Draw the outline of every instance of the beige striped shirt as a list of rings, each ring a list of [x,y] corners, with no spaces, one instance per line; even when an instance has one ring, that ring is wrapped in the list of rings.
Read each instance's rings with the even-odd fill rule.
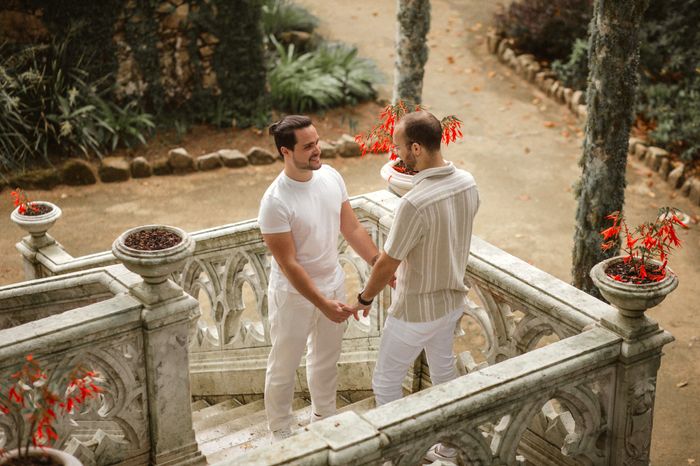
[[[468,289],[463,282],[471,242],[473,219],[478,209],[480,201],[475,181],[471,173],[456,169],[449,161],[445,167],[426,169],[414,176],[414,188],[401,198],[384,250],[390,257],[402,261],[397,271],[397,282],[389,312],[396,318],[410,322],[426,322],[435,320],[465,305]]]

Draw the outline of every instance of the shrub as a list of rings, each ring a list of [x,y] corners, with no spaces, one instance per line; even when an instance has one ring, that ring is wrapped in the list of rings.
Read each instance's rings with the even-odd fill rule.
[[[587,87],[587,80],[589,72],[588,65],[588,42],[583,39],[576,39],[571,52],[566,62],[557,60],[552,63],[552,70],[556,73],[558,77],[568,88],[585,90]]]
[[[7,169],[21,168],[31,159],[41,158],[48,162],[49,153],[66,154],[101,155],[104,151],[113,149],[121,142],[128,144],[144,140],[143,134],[154,126],[149,115],[141,112],[134,104],[128,103],[122,106],[110,101],[111,86],[107,84],[107,77],[91,80],[81,66],[87,60],[83,56],[74,66],[67,63],[68,51],[72,46],[69,34],[63,41],[53,41],[47,45],[31,46],[3,55],[4,59],[0,63],[0,105],[4,108],[0,120],[0,146],[4,152],[0,156],[0,167]]]
[[[700,160],[700,75],[698,78],[685,80],[677,84],[660,83],[647,85],[641,88],[638,109],[644,118],[653,122],[655,129],[648,134],[654,144],[660,145],[680,155],[684,161]]]
[[[319,24],[319,19],[303,7],[292,3],[288,0],[265,0],[262,7],[262,24],[263,32],[265,37],[272,35],[278,38],[280,33],[290,31],[302,31],[312,33]]]
[[[496,15],[496,23],[499,31],[515,41],[514,46],[521,50],[530,52],[541,58],[549,60],[564,59],[570,55],[572,43],[578,38],[586,37],[588,25],[592,16],[592,0],[522,0],[511,3],[505,11]]]
[[[300,112],[346,104],[352,104],[374,97],[375,93],[373,86],[381,77],[375,66],[371,61],[357,57],[357,48],[341,44],[324,44],[317,49],[300,55],[294,53],[294,45],[289,45],[286,49],[273,38],[272,39],[277,51],[277,58],[274,67],[269,74],[270,91],[273,104],[276,108],[287,111]]]

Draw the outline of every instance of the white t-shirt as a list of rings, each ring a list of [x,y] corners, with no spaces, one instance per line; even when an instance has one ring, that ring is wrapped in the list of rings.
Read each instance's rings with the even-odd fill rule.
[[[291,232],[296,248],[296,259],[322,293],[329,294],[341,286],[345,278],[343,270],[338,261],[338,241],[340,230],[340,215],[342,203],[348,199],[347,191],[341,175],[333,168],[324,164],[319,170],[313,171],[311,180],[304,182],[295,181],[282,172],[267,189],[261,201],[258,220],[262,234]],[[286,277],[273,257],[272,259],[269,285],[271,289],[283,290],[298,293]]]

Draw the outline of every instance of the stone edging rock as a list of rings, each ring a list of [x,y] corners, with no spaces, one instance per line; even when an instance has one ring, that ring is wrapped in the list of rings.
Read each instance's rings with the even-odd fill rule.
[[[182,175],[199,171],[209,171],[224,167],[239,168],[249,165],[269,165],[281,160],[278,155],[259,147],[251,147],[245,154],[235,149],[223,149],[196,157],[189,154],[184,147],[171,149],[167,156],[156,159],[150,162],[143,157],[136,157],[130,161],[120,157],[105,157],[96,165],[81,159],[68,159],[60,169],[41,169],[28,171],[11,177],[6,181],[0,180],[0,190],[7,186],[13,188],[49,190],[61,184],[75,186],[95,184],[99,180],[104,183],[127,181],[131,178],[142,178],[175,174]],[[335,142],[321,141],[322,158],[349,157],[359,157],[361,153],[360,147],[350,135],[344,134]]]
[[[486,45],[489,52],[497,56],[498,60],[514,69],[517,74],[534,84],[551,98],[564,105],[583,122],[587,118],[587,111],[585,99],[585,92],[567,87],[560,81],[556,80],[556,75],[551,69],[544,67],[530,54],[523,54],[517,55],[511,46],[512,40],[501,36],[492,30],[487,36]],[[674,189],[679,189],[682,195],[688,197],[693,205],[700,206],[700,178],[696,176],[687,179],[684,175],[684,163],[671,160],[668,152],[661,148],[649,145],[640,139],[636,138],[630,138],[628,147],[629,155],[644,163],[647,167],[656,172]]]

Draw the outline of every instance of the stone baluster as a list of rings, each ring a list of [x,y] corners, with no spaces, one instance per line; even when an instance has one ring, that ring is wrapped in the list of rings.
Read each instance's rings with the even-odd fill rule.
[[[174,464],[205,464],[205,460],[198,448],[192,426],[191,397],[189,374],[189,341],[191,322],[199,316],[199,303],[168,278],[170,274],[181,267],[194,251],[195,243],[187,233],[178,228],[152,225],[132,229],[121,235],[112,246],[113,253],[129,270],[140,275],[143,281],[130,288],[130,293],[144,304],[142,315],[145,348],[151,448],[151,465]],[[149,251],[136,250],[126,246],[125,240],[130,234],[157,227],[179,234],[182,240],[178,245],[163,250]]]

